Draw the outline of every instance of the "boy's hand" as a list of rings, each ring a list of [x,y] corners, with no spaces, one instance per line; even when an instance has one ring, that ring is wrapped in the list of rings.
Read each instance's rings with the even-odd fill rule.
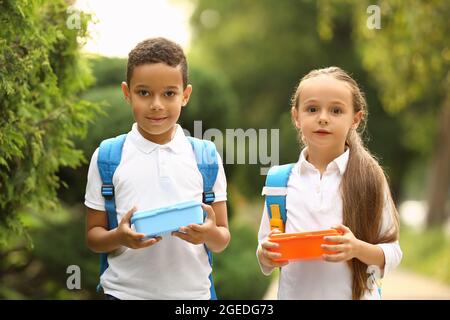
[[[148,247],[156,243],[162,239],[161,237],[152,238],[147,240],[142,240],[145,236],[145,234],[139,233],[134,232],[131,228],[131,218],[133,214],[136,210],[136,207],[134,207],[126,213],[121,220],[116,230],[115,231],[119,241],[120,245],[125,246],[129,248],[136,249]]]
[[[331,262],[342,262],[350,260],[357,257],[361,242],[357,239],[349,228],[341,224],[333,227],[333,228],[344,233],[340,236],[328,236],[324,237],[324,240],[336,243],[332,245],[323,244],[321,247],[326,250],[332,251],[336,251],[336,253],[327,254],[323,254],[323,260]]]
[[[272,248],[276,248],[280,245],[276,244],[278,243],[270,242],[269,239],[273,234],[282,233],[277,229],[273,229],[269,234],[262,242],[259,248],[258,249],[258,258],[261,264],[267,267],[281,267],[286,265],[290,262],[289,261],[277,262],[272,259],[276,258],[280,258],[281,257],[281,253],[279,253],[270,251],[268,250]]]
[[[204,223],[200,225],[198,224],[191,224],[187,226],[181,228],[177,231],[172,232],[172,235],[180,238],[193,244],[202,244],[206,242],[217,227],[215,213],[212,207],[208,205],[202,203],[202,207],[207,213],[207,217]]]

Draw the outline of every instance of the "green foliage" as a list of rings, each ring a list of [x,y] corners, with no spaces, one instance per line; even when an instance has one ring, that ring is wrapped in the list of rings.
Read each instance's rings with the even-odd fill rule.
[[[402,266],[423,274],[440,280],[450,285],[450,237],[440,228],[436,228],[420,232],[403,226],[401,230],[400,240],[403,253]]]
[[[0,272],[1,276],[0,287],[0,299],[91,299],[100,297],[94,293],[98,280],[99,261],[98,255],[89,251],[85,244],[85,237],[84,210],[81,205],[73,208],[60,208],[54,212],[53,216],[45,217],[34,211],[23,216],[24,223],[30,231],[29,232],[33,239],[34,246],[33,251],[26,247],[26,241],[19,236],[11,237],[7,247],[0,248]],[[80,267],[81,273],[81,290],[69,290],[65,284],[70,274],[66,273],[69,265],[76,265]]]
[[[86,157],[90,157],[102,140],[130,131],[133,121],[134,123],[131,107],[128,105],[123,97],[119,82],[118,84],[99,87],[95,87],[83,94],[83,98],[94,103],[98,103],[102,105],[102,114],[96,119],[95,123],[89,124],[88,133],[83,139],[77,140],[76,145],[82,148]]]
[[[75,149],[72,140],[74,136],[84,136],[87,124],[98,109],[94,104],[79,99],[78,95],[92,80],[89,70],[79,53],[80,43],[86,36],[86,27],[90,17],[84,14],[80,14],[80,29],[69,29],[66,25],[67,13],[67,1],[61,0],[49,2],[40,0],[20,1],[0,1],[0,20],[2,24],[0,31],[0,64],[2,71],[0,75],[0,243],[4,244],[9,236],[16,233],[22,233],[23,229],[17,218],[18,211],[25,208],[38,208],[44,212],[56,206],[56,189],[60,182],[55,173],[62,166],[74,167],[80,163],[83,158],[81,151]]]
[[[251,227],[236,223],[230,226],[230,231],[232,235],[231,241],[227,249],[221,253],[214,255],[213,273],[217,294],[219,299],[227,300],[236,299],[251,299],[253,300],[262,299],[267,289],[270,284],[271,278],[263,275],[258,264],[256,256],[257,240],[257,234]]]
[[[92,67],[92,71],[95,76],[96,81],[95,82],[95,87],[115,86],[119,88],[121,83],[126,80],[126,70],[127,60],[122,58],[117,58],[98,56],[92,56],[89,61]]]
[[[189,81],[193,87],[193,91],[189,103],[182,111],[179,122],[184,128],[188,129],[192,136],[194,133],[194,121],[202,121],[203,132],[210,128],[215,128],[224,132],[231,124],[236,123],[239,110],[239,106],[233,91],[232,91],[227,77],[222,74],[206,68],[200,64],[190,64],[189,75]]]

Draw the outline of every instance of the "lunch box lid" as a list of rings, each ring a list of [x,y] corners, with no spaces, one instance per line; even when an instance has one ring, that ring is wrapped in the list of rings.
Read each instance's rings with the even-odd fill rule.
[[[327,236],[339,235],[343,234],[339,231],[334,229],[329,229],[325,230],[313,231],[307,232],[293,233],[289,233],[273,234],[270,238],[277,241],[299,240],[304,239],[315,238]]]
[[[152,217],[162,214],[167,213],[171,211],[188,209],[194,207],[199,206],[202,204],[198,201],[194,200],[186,202],[185,202],[161,208],[146,211],[140,212],[137,213],[132,216],[131,221],[132,223],[137,220],[145,218]]]

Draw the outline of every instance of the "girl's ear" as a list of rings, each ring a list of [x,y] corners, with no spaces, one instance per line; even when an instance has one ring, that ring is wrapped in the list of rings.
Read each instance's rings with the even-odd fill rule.
[[[358,127],[360,122],[361,122],[363,114],[363,113],[361,110],[359,111],[354,115],[352,125],[352,129],[355,129],[355,131]]]
[[[297,108],[293,107],[291,109],[291,117],[293,122],[297,129],[300,129],[300,125],[298,117],[298,113],[299,115]]]
[[[189,100],[190,96],[192,92],[192,85],[189,84],[184,90],[183,93],[182,107],[185,107],[187,104]]]
[[[121,85],[121,87],[124,97],[128,104],[130,104],[130,92],[128,86],[126,82],[122,82]]]

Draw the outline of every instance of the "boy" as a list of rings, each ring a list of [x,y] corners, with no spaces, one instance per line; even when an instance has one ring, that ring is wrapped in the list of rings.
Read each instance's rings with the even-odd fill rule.
[[[218,154],[219,166],[217,178],[213,188],[215,199],[211,206],[202,205],[208,215],[203,225],[187,225],[171,235],[143,240],[144,235],[131,230],[130,218],[136,210],[150,210],[192,200],[202,200],[203,184],[192,147],[177,122],[182,108],[186,106],[193,88],[188,83],[186,58],[180,46],[164,38],[153,38],[139,43],[129,54],[127,69],[127,81],[121,84],[124,97],[132,109],[135,121],[123,145],[121,161],[114,174],[113,179],[118,227],[108,231],[105,201],[101,193],[102,183],[97,165],[98,149],[93,153],[89,169],[85,200],[87,211],[87,224],[86,235],[88,248],[96,252],[108,252],[108,267],[101,277],[101,284],[107,299],[210,299],[210,284],[209,277],[211,270],[204,244],[213,252],[219,252],[225,249],[231,239],[228,229],[226,199],[226,180],[222,163]]]

